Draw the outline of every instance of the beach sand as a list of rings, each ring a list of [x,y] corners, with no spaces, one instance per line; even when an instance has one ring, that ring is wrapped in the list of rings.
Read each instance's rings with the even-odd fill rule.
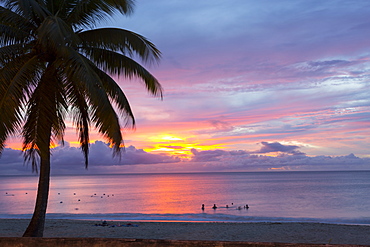
[[[129,222],[107,221],[108,226],[97,226],[94,224],[101,224],[101,221],[74,220],[65,220],[47,219],[44,233],[44,237],[91,238],[95,237],[104,238],[154,239],[189,240],[239,241],[258,242],[302,243],[325,244],[345,244],[370,245],[370,226],[348,225],[341,225],[317,223],[210,223],[176,222]],[[20,237],[27,226],[29,220],[21,219],[0,219],[0,237]]]

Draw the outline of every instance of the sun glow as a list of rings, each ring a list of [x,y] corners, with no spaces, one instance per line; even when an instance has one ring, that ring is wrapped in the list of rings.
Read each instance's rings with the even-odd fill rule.
[[[179,137],[176,137],[172,135],[170,135],[164,134],[166,135],[161,135],[154,137],[149,138],[149,140],[157,142],[166,141],[183,141],[183,139]]]
[[[223,148],[216,145],[209,145],[201,144],[197,142],[195,136],[189,137],[183,137],[176,135],[162,134],[157,136],[154,136],[148,139],[150,143],[148,147],[144,148],[145,152],[158,153],[165,154],[178,157],[182,159],[190,159],[192,155],[192,149],[195,149],[199,151],[210,150],[218,148]]]

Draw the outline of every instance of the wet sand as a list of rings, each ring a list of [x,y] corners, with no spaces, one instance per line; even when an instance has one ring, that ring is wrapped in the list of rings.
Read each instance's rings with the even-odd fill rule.
[[[100,226],[101,221],[74,220],[65,220],[47,219],[44,233],[44,237],[83,238],[118,238],[141,239],[160,239],[183,240],[201,240],[224,241],[272,242],[289,243],[337,244],[345,244],[370,245],[370,226],[350,225],[341,225],[317,223],[206,223],[180,222],[131,222],[107,221],[108,226]],[[20,237],[27,226],[29,220],[21,219],[0,219],[0,237]]]

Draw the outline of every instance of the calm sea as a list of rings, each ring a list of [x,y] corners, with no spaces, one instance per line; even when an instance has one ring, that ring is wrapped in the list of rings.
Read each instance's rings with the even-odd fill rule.
[[[47,218],[74,219],[112,220],[133,221],[138,220],[147,221],[200,221],[245,222],[313,222],[356,224],[370,224],[370,171],[349,171],[331,172],[259,172],[223,173],[156,174],[93,175],[77,176],[52,176]],[[30,218],[33,211],[37,182],[37,176],[1,176],[0,195],[0,218]],[[217,204],[217,209],[212,209],[213,204]],[[205,210],[201,209],[201,204],[205,204]],[[243,208],[248,203],[249,209]]]

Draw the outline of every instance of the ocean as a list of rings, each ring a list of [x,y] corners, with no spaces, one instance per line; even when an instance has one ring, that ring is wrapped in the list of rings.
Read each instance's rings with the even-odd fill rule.
[[[122,221],[178,221],[211,222],[314,222],[344,224],[370,224],[370,171],[309,171],[299,172],[290,172],[192,173],[170,174],[137,174],[52,176],[48,208],[46,218],[65,219],[113,220]],[[1,180],[0,191],[0,218],[30,218],[33,211],[37,186],[37,176],[0,176]],[[200,207],[205,204],[204,210]],[[212,208],[215,203],[217,208]]]

